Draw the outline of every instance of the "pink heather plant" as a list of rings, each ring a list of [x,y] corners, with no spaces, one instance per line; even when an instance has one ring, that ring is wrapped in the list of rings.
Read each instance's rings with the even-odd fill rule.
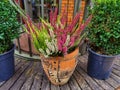
[[[41,22],[37,23],[39,24],[35,24],[25,12],[21,9],[17,3],[13,3],[13,1],[11,0],[9,0],[12,5],[16,8],[23,18],[25,22],[25,25],[23,27],[28,34],[32,37],[33,43],[37,50],[42,54],[47,57],[50,56],[63,56],[67,54],[71,48],[75,48],[78,47],[79,44],[86,34],[85,32],[83,33],[82,33],[83,31],[90,21],[92,17],[93,16],[89,16],[86,20],[85,23],[79,24],[80,14],[80,12],[76,14],[76,15],[73,19],[71,23],[67,25],[67,16],[66,12],[62,15],[58,15],[58,10],[59,9],[55,8],[54,13],[51,9],[50,16],[50,22],[46,21],[41,18],[40,19]]]

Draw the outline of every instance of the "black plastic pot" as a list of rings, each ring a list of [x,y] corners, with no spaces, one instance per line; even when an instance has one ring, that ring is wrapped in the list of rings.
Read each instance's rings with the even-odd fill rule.
[[[113,62],[116,57],[117,56],[113,56],[101,55],[96,53],[89,48],[88,51],[89,52],[88,61],[87,71],[88,75],[97,79],[105,80],[105,79],[109,78],[110,74],[112,70],[113,64]]]
[[[0,54],[0,82],[8,80],[11,76],[12,77],[15,71],[14,64],[14,53],[15,45],[13,45],[13,48],[9,51],[3,54]]]

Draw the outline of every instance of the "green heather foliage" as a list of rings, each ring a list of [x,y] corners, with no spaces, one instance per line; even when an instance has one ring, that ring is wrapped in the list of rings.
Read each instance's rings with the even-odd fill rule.
[[[1,54],[11,49],[13,43],[12,42],[13,39],[17,37],[18,37],[18,31],[19,33],[18,29],[20,25],[19,24],[17,21],[16,15],[17,15],[16,11],[15,10],[12,6],[13,5],[9,5],[11,4],[6,0],[0,0],[0,54]]]
[[[120,0],[95,0],[94,3],[94,5],[92,9],[90,9],[90,14],[92,13],[93,16],[91,22],[88,27],[89,33],[89,41],[90,41],[89,43],[91,48],[95,51],[102,54],[111,55],[115,55],[120,54]]]

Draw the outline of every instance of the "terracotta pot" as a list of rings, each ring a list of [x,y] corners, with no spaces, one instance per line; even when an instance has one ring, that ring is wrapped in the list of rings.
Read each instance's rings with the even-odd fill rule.
[[[20,39],[20,48],[21,50],[29,53],[29,49],[28,38],[28,34],[26,33],[22,33],[20,36],[19,41]],[[32,38],[31,40],[31,44],[32,54],[39,55],[39,52],[35,49],[33,44],[32,43]],[[18,47],[18,43],[16,39],[15,41],[16,47]]]
[[[62,85],[68,82],[69,79],[74,71],[77,64],[77,62],[76,58],[78,54],[79,50],[78,48],[76,49],[71,53],[66,55],[67,56],[61,57],[52,57],[46,58],[42,56],[41,57],[42,65],[45,72],[47,76],[51,82],[52,83],[55,85]]]

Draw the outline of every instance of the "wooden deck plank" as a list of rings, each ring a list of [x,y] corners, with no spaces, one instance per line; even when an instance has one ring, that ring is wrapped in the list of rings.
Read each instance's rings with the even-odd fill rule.
[[[68,84],[66,84],[61,86],[60,85],[60,90],[71,90]]]
[[[31,87],[31,90],[40,90],[42,81],[43,79],[43,70],[41,69],[42,67],[40,63],[37,63],[37,69],[36,67],[37,70],[35,71],[38,71],[34,77],[34,79],[33,83]]]
[[[114,64],[113,68],[120,71],[120,66],[119,66],[115,64]]]
[[[28,73],[28,77],[29,76],[21,88],[21,90],[30,90],[33,85],[32,85],[34,82],[34,77],[36,74],[36,73],[40,71],[40,67],[39,69],[40,65],[40,63],[38,62],[34,62],[32,66],[30,71],[32,71]]]
[[[112,73],[111,73],[110,77],[112,78],[120,84],[120,77]]]
[[[68,83],[71,89],[72,90],[81,90],[81,89],[73,76],[72,75]]]
[[[45,72],[43,72],[43,78],[42,83],[41,90],[50,90],[50,82],[45,74]]]
[[[114,88],[108,84],[108,83],[103,80],[100,80],[94,79],[98,84],[99,85],[105,89],[106,90],[114,90]]]
[[[116,75],[120,77],[120,71],[113,68],[112,72]]]
[[[87,55],[83,55],[85,56],[79,57],[79,62],[77,66],[75,71],[71,77],[68,83],[62,86],[56,86],[50,83],[50,82],[44,72],[42,66],[40,62],[25,61],[23,58],[15,58],[15,69],[16,71],[14,75],[10,80],[3,82],[0,83],[0,90],[115,90],[119,85],[120,87],[120,66],[119,64],[115,64],[113,68],[113,71],[109,79],[105,80],[99,80],[92,78],[89,75],[88,77],[86,69],[87,67]],[[33,72],[34,71],[31,76],[27,76],[26,73],[30,70],[28,69],[34,68]]]
[[[34,78],[32,74],[25,82],[21,88],[21,90],[30,90],[31,87],[33,82],[33,78]]]
[[[27,63],[26,61],[26,67],[25,65],[22,69],[22,72],[21,72],[19,77],[12,87],[11,86],[10,90],[17,90],[21,89],[21,88],[23,84],[27,78],[27,77],[26,73],[28,69],[29,71],[29,69],[32,65],[32,62]],[[24,68],[24,69],[23,70],[23,68]]]
[[[82,90],[91,90],[90,86],[89,86],[85,80],[77,71],[76,69],[75,72],[73,75],[77,81],[80,88],[82,88]]]
[[[22,61],[18,58],[15,58],[15,66],[19,63]]]
[[[79,73],[80,74],[83,76],[92,89],[94,90],[98,89],[96,90],[103,90],[103,88],[102,88],[91,78],[78,66],[77,65],[77,70]]]
[[[60,90],[60,87],[58,86],[54,86],[56,85],[51,84],[51,90]]]
[[[120,84],[113,79],[111,78],[106,79],[108,80],[104,80],[112,86],[112,87],[117,88]]]
[[[26,64],[25,61],[21,61],[23,62],[19,61],[21,62],[17,63],[17,65],[15,65],[15,73],[19,70],[17,69],[24,68],[22,67]]]
[[[39,73],[38,72],[35,76],[34,81],[31,87],[31,90],[40,90],[41,86],[42,79],[42,75]]]
[[[115,63],[116,65],[120,66],[120,56],[116,58]]]

